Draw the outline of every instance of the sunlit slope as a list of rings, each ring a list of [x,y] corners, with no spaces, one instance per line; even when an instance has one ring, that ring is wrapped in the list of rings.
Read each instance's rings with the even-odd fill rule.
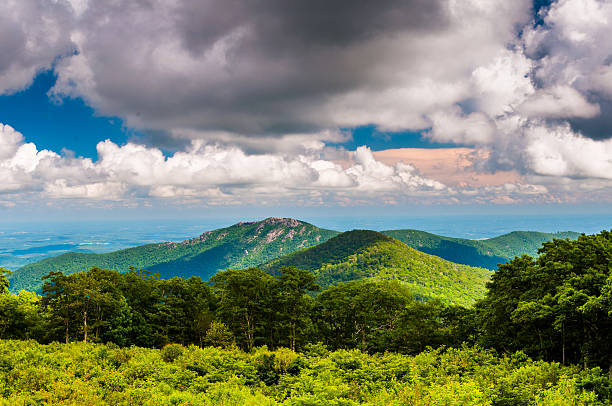
[[[299,249],[323,242],[338,234],[338,232],[319,228],[307,223],[293,219],[277,218],[269,218],[259,222],[239,223],[229,227],[206,232],[198,237],[180,242],[169,242],[145,245],[104,254],[68,253],[27,265],[17,270],[11,277],[11,290],[38,290],[42,285],[41,277],[52,271],[61,271],[66,274],[87,270],[94,266],[126,272],[130,266],[158,273],[162,278],[198,276],[206,280],[220,270],[230,268],[242,268],[253,266]]]
[[[491,271],[486,269],[457,264],[416,250],[397,240],[377,232],[365,230],[354,230],[339,235],[324,243],[283,256],[261,266],[265,270],[273,274],[282,266],[292,266],[313,271],[317,276],[319,283],[325,287],[346,281],[365,279],[399,279],[410,286],[415,296],[423,298],[437,298],[450,303],[469,305],[484,295],[486,282],[490,279]]]
[[[417,230],[396,230],[382,231],[385,235],[395,238],[420,251],[441,257],[453,262],[495,270],[498,263],[504,263],[513,258],[525,254],[536,257],[537,251],[544,242],[550,241],[555,238],[560,239],[575,239],[581,234],[574,232],[544,233],[529,231],[516,231],[486,240],[473,240],[441,236]]]

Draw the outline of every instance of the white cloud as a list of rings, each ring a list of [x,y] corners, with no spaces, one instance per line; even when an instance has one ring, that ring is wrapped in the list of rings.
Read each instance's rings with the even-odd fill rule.
[[[371,151],[365,147],[358,148],[353,162],[345,169],[340,164],[321,158],[320,153],[302,154],[293,157],[280,154],[247,154],[239,148],[205,144],[201,141],[193,141],[189,148],[167,157],[158,149],[130,143],[120,146],[108,140],[98,144],[98,162],[89,159],[64,157],[47,150],[38,151],[34,144],[24,142],[23,136],[8,126],[2,126],[0,133],[0,175],[6,180],[0,188],[0,192],[9,193],[34,192],[54,198],[80,198],[104,200],[122,200],[135,196],[139,197],[170,198],[191,197],[214,201],[222,199],[238,200],[258,195],[280,200],[290,195],[298,198],[313,191],[376,196],[382,193],[390,193],[408,196],[431,193],[436,194],[446,188],[443,184],[420,176],[413,167],[401,163],[394,166],[386,165],[374,159]]]
[[[488,145],[496,135],[497,130],[494,121],[485,114],[480,112],[475,112],[467,115],[463,115],[457,106],[446,111],[441,110],[429,115],[432,125],[432,129],[426,135],[434,141],[445,143]]]
[[[517,49],[511,50],[505,49],[500,51],[490,63],[479,66],[473,70],[471,77],[474,87],[473,95],[475,99],[478,110],[487,114],[493,118],[506,114],[513,113],[515,109],[526,97],[534,92],[534,88],[529,76],[533,63]]]
[[[536,174],[560,177],[571,177],[598,178],[612,180],[612,140],[596,141],[580,136],[572,132],[568,126],[562,126],[554,128],[540,127],[529,128],[527,132],[529,139],[526,151],[531,161],[531,166]]]
[[[529,117],[544,118],[569,118],[574,117],[591,118],[600,114],[600,107],[596,104],[589,103],[581,93],[572,87],[560,85],[537,92],[521,104],[518,108],[521,113]]]

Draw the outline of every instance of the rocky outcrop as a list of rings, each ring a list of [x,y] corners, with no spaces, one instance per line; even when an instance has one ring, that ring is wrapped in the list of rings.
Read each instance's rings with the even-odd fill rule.
[[[265,243],[270,243],[274,241],[280,236],[284,233],[285,229],[281,227],[282,228],[277,228],[271,231],[267,234],[265,239]]]

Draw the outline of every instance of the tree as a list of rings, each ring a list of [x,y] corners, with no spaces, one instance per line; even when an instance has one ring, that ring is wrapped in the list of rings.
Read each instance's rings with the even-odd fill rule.
[[[52,321],[51,328],[62,328],[66,345],[70,340],[70,332],[75,319],[74,311],[74,307],[72,303],[73,298],[70,294],[70,285],[68,277],[61,272],[51,272],[42,278],[44,282],[42,289],[43,296],[42,303],[51,317]]]
[[[192,343],[202,346],[207,329],[213,319],[212,309],[213,305],[213,298],[209,287],[198,277],[193,277],[186,280],[182,278],[175,277],[168,280],[158,280],[159,302],[157,306],[162,345],[173,342],[177,342],[185,345]]]
[[[489,284],[486,298],[478,304],[479,316],[484,328],[484,341],[488,344],[510,351],[521,349],[532,356],[562,362],[583,363],[585,367],[596,365],[608,368],[612,379],[612,301],[609,294],[612,283],[612,232],[605,231],[595,235],[583,235],[575,241],[555,239],[551,242],[544,243],[537,260],[527,257],[517,258],[500,267]]]
[[[406,286],[397,281],[353,281],[345,283],[341,283],[322,292],[317,297],[317,322],[320,336],[324,342],[333,348],[353,348],[358,347],[364,351],[383,351],[389,347],[393,340],[392,333],[405,306],[413,300],[411,292]]]
[[[155,276],[146,271],[134,268],[130,268],[130,270],[123,275],[124,282],[122,291],[130,312],[130,320],[128,332],[128,341],[135,345],[146,347],[157,345],[157,337],[156,333],[162,329],[158,315],[158,307],[161,300],[160,296],[161,292],[158,287],[160,283]]]
[[[440,300],[433,300],[426,302],[412,301],[406,305],[397,321],[395,330],[393,350],[410,354],[417,354],[423,351],[429,346],[434,348],[448,343],[450,339],[446,326],[446,321],[443,317],[446,307]]]
[[[218,297],[218,314],[225,324],[229,326],[242,348],[250,351],[257,343],[262,344],[266,343],[273,346],[273,337],[279,293],[277,281],[270,275],[256,268],[251,268],[240,270],[230,270],[222,271],[213,276],[210,280]]]
[[[80,331],[85,342],[90,338],[90,331],[94,332],[94,340],[100,340],[102,335],[108,329],[110,322],[121,310],[125,310],[125,302],[121,291],[123,279],[118,272],[95,267],[88,271],[81,273],[75,273],[67,276],[60,272],[52,272],[44,277],[43,292],[43,303],[55,320],[59,321],[64,329],[64,336],[66,343],[70,341],[70,331]]]
[[[204,341],[205,345],[218,347],[225,348],[229,348],[236,344],[233,335],[224,323],[214,320],[210,324],[205,336]]]
[[[9,282],[7,276],[12,274],[13,273],[9,270],[2,267],[0,267],[0,294],[4,294],[8,293],[9,289]]]
[[[313,292],[319,290],[320,286],[315,283],[316,277],[312,272],[292,267],[283,267],[279,270],[280,274],[279,283],[280,297],[281,321],[285,326],[289,344],[289,348],[295,351],[297,338],[303,334],[310,321],[310,316],[313,305],[313,299],[305,294],[308,292]]]

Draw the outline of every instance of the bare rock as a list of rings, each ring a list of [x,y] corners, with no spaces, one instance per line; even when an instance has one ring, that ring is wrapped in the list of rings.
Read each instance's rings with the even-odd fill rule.
[[[265,242],[268,243],[269,243],[275,240],[284,233],[285,230],[281,227],[282,228],[277,228],[271,231],[266,235]]]

